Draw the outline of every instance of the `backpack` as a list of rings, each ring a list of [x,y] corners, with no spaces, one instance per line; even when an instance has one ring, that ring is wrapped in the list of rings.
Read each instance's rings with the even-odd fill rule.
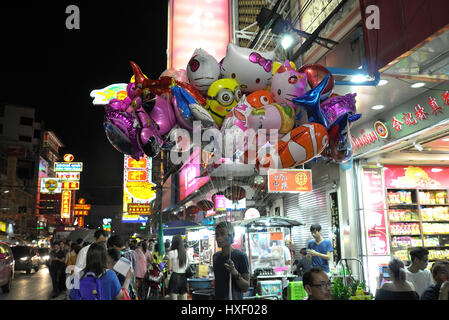
[[[96,276],[93,272],[88,272],[83,276],[79,282],[79,289],[75,289],[75,296],[74,300],[103,300],[103,291],[102,284],[100,278]]]

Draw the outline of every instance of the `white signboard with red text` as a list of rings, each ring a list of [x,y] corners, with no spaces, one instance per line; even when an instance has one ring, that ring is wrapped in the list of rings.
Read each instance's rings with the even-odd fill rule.
[[[383,186],[382,173],[382,169],[378,167],[364,167],[362,171],[363,203],[363,211],[365,224],[365,228],[367,236],[367,255],[389,255],[389,243],[387,235],[387,227],[385,205],[385,192]]]

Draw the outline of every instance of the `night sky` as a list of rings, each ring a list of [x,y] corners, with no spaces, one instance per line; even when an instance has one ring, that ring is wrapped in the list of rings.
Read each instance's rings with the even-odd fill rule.
[[[54,132],[65,146],[59,154],[72,153],[75,157],[75,161],[82,161],[84,165],[78,197],[84,197],[89,204],[122,204],[122,169],[123,155],[114,149],[107,139],[103,130],[104,109],[100,106],[94,107],[89,94],[94,89],[99,89],[114,83],[127,83],[132,75],[132,70],[128,61],[134,60],[149,78],[157,79],[167,66],[167,29],[168,1],[96,1],[48,1],[30,2],[16,1],[12,4],[0,3],[0,33],[1,37],[0,74],[0,103],[23,105],[33,107],[37,110],[37,119],[45,122],[45,129]],[[66,29],[66,7],[73,4],[80,8],[80,30],[70,30]]]

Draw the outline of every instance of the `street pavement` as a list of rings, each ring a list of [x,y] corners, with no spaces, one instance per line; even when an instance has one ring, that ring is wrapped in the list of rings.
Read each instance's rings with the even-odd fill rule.
[[[3,293],[0,288],[0,300],[66,300],[66,292],[52,299],[52,284],[50,275],[47,266],[41,266],[38,272],[33,271],[29,274],[26,274],[25,271],[17,271],[16,270],[11,289],[9,293]]]

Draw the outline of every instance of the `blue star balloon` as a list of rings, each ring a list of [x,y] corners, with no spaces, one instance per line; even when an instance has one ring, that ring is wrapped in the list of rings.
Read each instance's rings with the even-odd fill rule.
[[[193,116],[189,107],[189,104],[194,103],[198,103],[185,89],[177,85],[176,85],[171,88],[172,95],[176,98],[177,102],[177,106],[180,110],[184,119],[188,119],[192,117],[194,117]]]
[[[311,90],[301,97],[295,98],[292,100],[296,105],[305,107],[308,112],[312,114],[312,118],[308,118],[310,122],[315,122],[321,124],[327,128],[328,124],[326,118],[323,113],[320,106],[320,97],[330,78],[330,74],[327,74],[325,78],[320,82],[318,86]]]

